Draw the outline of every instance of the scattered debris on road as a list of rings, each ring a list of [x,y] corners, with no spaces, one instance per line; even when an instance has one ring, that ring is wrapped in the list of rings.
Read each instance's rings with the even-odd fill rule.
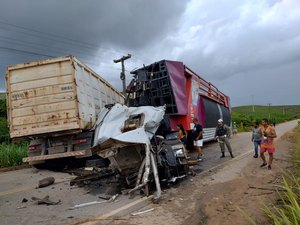
[[[96,201],[85,203],[80,204],[73,206],[75,207],[70,207],[69,209],[71,210],[87,206],[98,204],[106,203],[108,201],[106,200],[102,201]]]
[[[28,202],[28,199],[24,198],[23,198],[21,202],[24,203]]]
[[[107,168],[102,168],[101,170],[93,172],[93,170],[89,171],[91,173],[80,175],[79,176],[75,178],[70,181],[70,185],[72,186],[76,185],[81,186],[87,184],[88,184],[92,181],[97,180],[108,177],[113,176],[115,173],[116,172],[111,169]]]
[[[54,183],[55,181],[54,177],[49,177],[45,178],[39,181],[37,189],[38,188],[42,188],[50,185]]]
[[[154,210],[154,208],[153,208],[146,210],[137,212],[135,213],[131,213],[132,216],[140,215],[146,213],[150,212]]]
[[[56,202],[49,200],[49,196],[48,195],[43,198],[33,197],[32,196],[32,200],[37,202],[39,206],[40,205],[42,204],[51,205],[56,205],[61,204],[61,200],[59,200]]]
[[[71,210],[79,208],[88,206],[98,204],[106,203],[115,202],[119,195],[120,194],[116,194],[112,196],[109,199],[101,201],[94,201],[86,203],[78,204],[74,206],[69,208]]]

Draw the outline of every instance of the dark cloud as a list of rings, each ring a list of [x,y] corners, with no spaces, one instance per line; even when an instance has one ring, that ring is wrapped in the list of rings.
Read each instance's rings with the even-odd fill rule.
[[[110,60],[111,65],[112,57],[118,57],[126,52],[120,49],[139,49],[149,45],[153,45],[169,33],[177,29],[180,14],[184,12],[184,3],[181,1],[172,1],[172,4],[162,1],[157,0],[151,1],[127,1],[107,0],[103,1],[91,0],[82,1],[80,0],[70,1],[54,0],[50,1],[28,0],[21,1],[11,0],[1,1],[0,16],[0,47],[5,47],[6,49],[0,48],[1,72],[1,89],[4,89],[3,80],[4,69],[6,65],[11,64],[20,63],[49,56],[58,56],[71,54],[75,55],[86,63],[94,67],[102,60],[105,52],[110,52]],[[30,52],[40,53],[42,55],[32,55]],[[22,50],[23,52],[13,50],[13,49]]]
[[[128,83],[130,76],[129,71],[146,64],[163,59],[182,61],[201,76],[214,84],[231,97],[233,105],[249,104],[249,95],[260,92],[263,87],[272,96],[276,97],[276,101],[265,97],[256,98],[258,103],[271,102],[278,104],[300,104],[297,97],[298,89],[292,80],[299,80],[300,38],[300,2],[296,0],[281,1],[273,0],[247,0],[243,1],[235,0],[203,1],[196,0],[184,1],[179,0],[175,1],[105,0],[75,0],[71,1],[61,0],[44,1],[34,0],[5,0],[1,2],[0,15],[0,75],[4,73],[6,65],[25,62],[36,59],[72,54],[88,65],[120,90],[121,82],[119,78],[120,64],[114,64],[113,59],[132,53],[132,58],[126,62],[127,78]],[[280,95],[275,91],[280,87],[287,90]],[[0,90],[4,89],[2,75]],[[290,79],[283,82],[283,78]],[[261,84],[271,84],[266,86]]]

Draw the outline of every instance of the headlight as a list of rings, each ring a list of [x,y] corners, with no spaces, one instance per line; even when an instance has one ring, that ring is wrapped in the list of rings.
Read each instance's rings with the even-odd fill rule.
[[[176,154],[175,152],[176,156],[177,157],[184,157],[184,153],[183,149],[176,150]]]

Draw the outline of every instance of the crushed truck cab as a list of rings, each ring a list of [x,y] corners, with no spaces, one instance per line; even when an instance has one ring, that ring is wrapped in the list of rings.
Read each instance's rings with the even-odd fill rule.
[[[187,175],[188,167],[184,146],[177,138],[167,139],[160,135],[158,130],[164,118],[166,106],[154,107],[150,106],[130,107],[120,104],[116,104],[110,108],[104,109],[101,113],[96,124],[93,152],[98,154],[104,158],[109,158],[112,167],[117,170],[120,175],[124,177],[129,187],[135,186],[128,192],[131,193],[150,184],[153,180],[154,184],[155,182],[157,198],[159,198],[161,193],[160,183],[163,181],[170,182]]]

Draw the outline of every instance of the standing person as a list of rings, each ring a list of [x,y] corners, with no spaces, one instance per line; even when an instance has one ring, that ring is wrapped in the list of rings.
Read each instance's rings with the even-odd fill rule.
[[[263,137],[262,140],[260,151],[260,155],[263,161],[263,164],[260,165],[260,167],[264,167],[268,165],[268,169],[271,169],[272,162],[273,160],[273,156],[275,151],[274,140],[277,136],[274,127],[270,126],[268,120],[269,119],[264,118],[263,120],[262,118],[262,123],[261,132]],[[265,154],[264,154],[267,150],[269,155],[269,160],[268,164],[267,164],[265,156]]]
[[[261,130],[258,123],[256,122],[253,127],[252,132],[252,137],[251,139],[254,144],[255,155],[252,157],[257,158],[258,158],[258,148],[260,147],[261,143],[262,135]]]
[[[184,146],[186,143],[187,133],[184,128],[182,124],[178,124],[177,126],[178,132],[178,138],[183,144]]]
[[[197,160],[201,161],[202,159],[201,157],[203,156],[201,147],[203,146],[203,129],[202,127],[199,123],[197,118],[193,118],[194,127],[192,131],[193,138],[194,142],[194,147],[197,153],[198,153],[197,158]]]
[[[187,159],[191,157],[188,156],[188,152],[186,148],[187,133],[182,124],[178,124],[177,127],[178,131],[178,135],[177,136],[179,140],[180,140],[184,147],[184,154]]]
[[[220,145],[221,151],[222,154],[220,158],[224,158],[225,156],[225,144],[232,158],[234,158],[234,154],[233,156],[231,145],[230,145],[228,137],[229,127],[225,124],[224,123],[222,119],[219,119],[218,121],[218,125],[217,125],[215,133],[215,137],[218,141]]]
[[[233,124],[233,133],[232,131],[233,135],[233,136],[237,135],[237,125],[235,121]]]

